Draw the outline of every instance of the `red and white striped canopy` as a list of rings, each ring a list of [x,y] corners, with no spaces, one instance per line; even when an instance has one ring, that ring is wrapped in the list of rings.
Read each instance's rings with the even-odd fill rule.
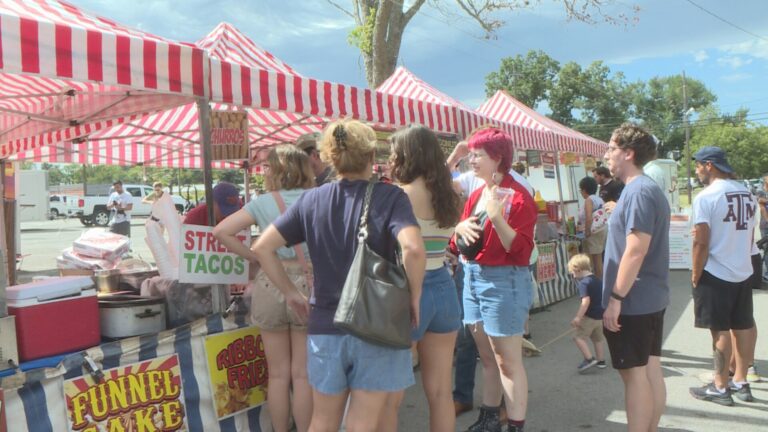
[[[69,140],[189,101],[192,96],[207,96],[205,72],[208,65],[203,50],[193,45],[179,43],[121,25],[107,19],[86,13],[65,2],[53,0],[0,0],[0,159],[24,150]]]
[[[494,96],[481,105],[477,110],[481,113],[497,120],[552,133],[557,141],[559,151],[572,152],[602,157],[607,149],[607,143],[598,140],[561,124],[537,112],[500,89]],[[557,150],[554,146],[546,150],[553,151]]]
[[[446,112],[451,111],[458,111],[463,119],[467,119],[467,122],[454,126],[461,131],[460,135],[465,136],[469,135],[475,128],[485,124],[493,124],[503,129],[513,137],[516,147],[544,150],[553,145],[552,137],[548,133],[531,128],[526,125],[519,125],[499,120],[480,112],[476,111],[436,89],[405,68],[401,66],[396,69],[394,73],[378,87],[377,91],[387,94],[395,95],[427,102],[439,107]],[[448,123],[456,117],[447,116]]]

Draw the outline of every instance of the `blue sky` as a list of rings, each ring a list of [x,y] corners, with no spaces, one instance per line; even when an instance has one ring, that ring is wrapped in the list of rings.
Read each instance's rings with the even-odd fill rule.
[[[501,58],[525,53],[530,49],[541,50],[562,63],[574,61],[584,66],[598,59],[606,62],[614,72],[622,71],[629,82],[680,73],[684,69],[689,77],[699,79],[718,96],[718,104],[723,112],[732,112],[741,107],[749,108],[752,119],[768,119],[768,0],[692,0],[697,4],[745,30],[739,30],[704,12],[685,0],[618,0],[606,12],[630,12],[628,4],[640,6],[637,23],[626,27],[607,24],[590,25],[566,20],[563,7],[555,0],[543,0],[533,9],[499,15],[506,23],[494,40],[485,40],[479,27],[459,14],[450,18],[429,7],[424,7],[405,30],[399,62],[431,85],[475,108],[485,99],[484,77],[498,68]],[[346,42],[353,20],[323,0],[133,0],[129,2],[106,0],[69,0],[78,6],[128,25],[170,38],[190,42],[200,39],[222,21],[230,22],[261,46],[307,76],[353,85],[366,86],[360,54]],[[350,0],[337,0],[338,4],[347,5]],[[451,7],[452,0],[438,0]]]

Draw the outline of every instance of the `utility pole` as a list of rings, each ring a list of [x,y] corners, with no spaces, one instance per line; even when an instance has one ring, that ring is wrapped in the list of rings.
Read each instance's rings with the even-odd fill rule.
[[[683,70],[682,74],[683,109],[683,116],[685,124],[685,153],[686,151],[685,161],[687,169],[687,192],[689,205],[693,204],[692,203],[691,168],[691,157],[689,139],[690,141],[690,123],[689,119],[690,115],[688,108],[688,104],[686,88],[686,76]]]

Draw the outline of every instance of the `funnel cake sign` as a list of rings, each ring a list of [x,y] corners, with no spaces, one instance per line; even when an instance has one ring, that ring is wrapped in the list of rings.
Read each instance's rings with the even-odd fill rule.
[[[69,432],[134,432],[187,431],[184,402],[178,358],[175,354],[104,371],[104,379],[97,383],[90,375],[64,381],[64,389],[67,411]]]

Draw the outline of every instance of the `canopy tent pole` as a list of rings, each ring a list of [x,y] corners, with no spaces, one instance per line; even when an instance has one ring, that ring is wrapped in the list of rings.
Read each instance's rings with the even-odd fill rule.
[[[5,173],[6,159],[0,162],[0,229],[0,257],[0,316],[5,317],[7,313],[6,290],[9,284],[9,273],[8,244],[5,227]],[[13,236],[13,231],[8,234]]]
[[[562,184],[562,180],[560,168],[560,151],[559,142],[560,138],[555,138],[555,167],[557,179],[558,189],[558,194],[560,206],[560,210],[562,223],[564,227],[567,222],[567,215],[564,202],[563,195]]]
[[[250,168],[249,161],[245,160],[243,163],[244,177],[244,190],[245,198],[244,200],[247,204],[250,200]]]
[[[213,202],[212,181],[212,160],[210,115],[211,111],[210,106],[207,100],[203,98],[197,98],[198,115],[200,128],[200,144],[202,148],[203,181],[205,189],[205,196],[208,213],[209,225],[215,226]]]

